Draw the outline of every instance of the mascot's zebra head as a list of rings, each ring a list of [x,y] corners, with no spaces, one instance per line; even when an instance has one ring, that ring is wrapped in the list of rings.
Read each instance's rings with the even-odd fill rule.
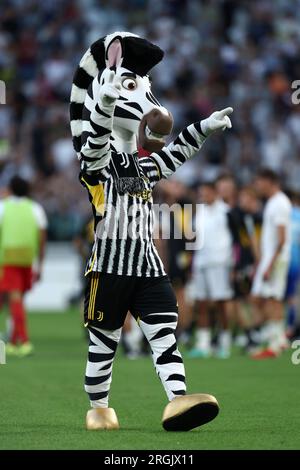
[[[146,40],[131,33],[123,32],[117,32],[98,40],[87,50],[81,60],[74,77],[71,96],[70,114],[74,148],[78,154],[84,141],[85,125],[89,118],[89,106],[85,105],[88,91],[93,85],[93,81],[98,79],[101,84],[101,74],[106,67],[111,68],[120,76],[121,89],[120,96],[116,103],[113,121],[112,146],[117,152],[128,151],[128,145],[124,149],[124,144],[131,143],[131,150],[136,150],[137,144],[145,150],[152,151],[158,151],[163,147],[165,138],[172,131],[173,119],[171,115],[158,101],[151,92],[151,84],[148,74],[149,70],[162,60],[164,53],[159,47]]]

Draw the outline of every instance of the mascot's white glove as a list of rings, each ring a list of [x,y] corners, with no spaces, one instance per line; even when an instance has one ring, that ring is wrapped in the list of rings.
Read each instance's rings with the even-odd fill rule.
[[[115,71],[110,69],[106,68],[103,72],[101,76],[100,83],[101,85],[99,91],[99,98],[101,103],[105,106],[114,104],[117,99],[119,98],[121,90],[121,77],[117,75]]]
[[[232,126],[230,118],[227,116],[229,115],[233,112],[233,108],[231,106],[220,111],[213,112],[209,117],[201,121],[201,129],[205,136],[209,135],[213,132],[217,130],[224,130],[227,128],[231,128]]]

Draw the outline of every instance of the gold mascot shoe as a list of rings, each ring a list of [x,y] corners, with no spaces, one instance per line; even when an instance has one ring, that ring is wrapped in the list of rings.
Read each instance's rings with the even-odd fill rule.
[[[86,426],[87,430],[114,430],[119,429],[119,424],[117,416],[115,410],[112,408],[95,408],[91,409],[87,412],[86,421]]]
[[[163,413],[162,422],[163,428],[167,431],[188,431],[192,429],[205,424],[214,419],[218,415],[219,409],[219,404],[214,396],[207,394],[191,394],[177,397],[170,402],[168,404],[165,408]]]

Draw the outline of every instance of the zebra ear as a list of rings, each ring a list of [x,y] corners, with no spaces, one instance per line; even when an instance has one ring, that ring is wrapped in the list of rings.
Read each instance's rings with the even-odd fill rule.
[[[108,45],[106,53],[106,63],[109,68],[115,68],[121,65],[123,58],[122,44],[121,43],[120,38],[114,38],[110,44]]]

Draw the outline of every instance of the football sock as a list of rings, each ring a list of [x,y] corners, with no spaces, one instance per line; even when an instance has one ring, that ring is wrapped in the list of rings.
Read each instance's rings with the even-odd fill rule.
[[[140,329],[136,323],[137,322],[132,322],[131,325],[131,330],[129,331],[123,332],[123,339],[125,343],[127,351],[133,353],[138,354],[141,352],[142,340],[143,335]]]
[[[197,349],[206,351],[210,351],[211,347],[211,330],[208,328],[200,328],[196,330],[196,335],[195,348]]]
[[[90,402],[92,408],[108,408],[109,393],[112,376],[113,361],[121,335],[121,328],[111,331],[92,327],[88,327],[90,340],[89,344],[88,359],[86,368],[85,383],[84,387],[89,396]]]
[[[186,391],[185,378],[185,371],[182,358],[177,346],[175,334],[178,316],[174,311],[169,313],[156,313],[146,315],[140,322],[140,326],[150,345],[154,364],[156,371],[161,381],[167,395],[170,401],[180,395],[185,395]]]
[[[11,300],[9,305],[11,314],[13,321],[13,326],[11,340],[12,344],[17,344],[18,342],[23,343],[28,341],[28,337],[26,323],[26,313],[23,304],[22,300]]]
[[[224,350],[229,352],[231,348],[231,332],[228,330],[223,330],[220,332],[219,339],[219,345],[220,349]]]
[[[245,329],[244,331],[247,338],[247,347],[249,347],[254,346],[258,344],[258,341],[254,339],[255,333],[255,329],[249,328]]]
[[[274,352],[279,353],[282,345],[282,341],[283,325],[282,321],[275,321],[273,320],[268,322],[268,330],[267,328],[268,336],[268,347],[274,351]]]

